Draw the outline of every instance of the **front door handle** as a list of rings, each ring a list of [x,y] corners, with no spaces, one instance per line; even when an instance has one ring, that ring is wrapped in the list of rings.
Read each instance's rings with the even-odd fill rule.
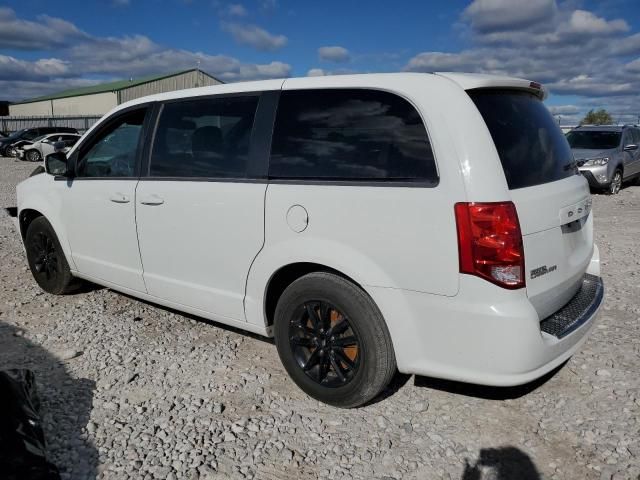
[[[127,203],[130,201],[129,197],[123,194],[119,193],[115,193],[110,196],[110,201],[114,202],[115,203]]]
[[[153,194],[144,197],[140,199],[140,203],[143,205],[160,205],[164,203],[164,200],[157,195]]]

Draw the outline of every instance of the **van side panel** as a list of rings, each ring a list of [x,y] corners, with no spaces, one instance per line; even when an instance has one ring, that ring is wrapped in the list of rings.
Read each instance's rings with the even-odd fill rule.
[[[281,267],[294,262],[313,262],[333,268],[351,277],[367,290],[370,286],[418,291],[436,295],[453,296],[457,295],[459,282],[457,236],[453,211],[455,202],[466,200],[456,148],[439,112],[447,105],[442,96],[463,95],[464,91],[449,81],[437,76],[405,76],[398,82],[373,80],[365,84],[336,79],[335,88],[369,88],[390,91],[404,97],[417,108],[426,126],[439,174],[439,184],[435,187],[405,186],[390,186],[352,183],[299,181],[271,182],[267,189],[265,208],[265,245],[252,265],[248,280],[245,307],[248,323],[264,324],[265,293],[271,276]],[[300,205],[306,211],[308,226],[298,234],[287,219],[289,208]],[[285,81],[284,89],[309,86],[306,79]],[[386,318],[387,322],[402,322],[402,318]],[[326,81],[321,88],[332,88]]]

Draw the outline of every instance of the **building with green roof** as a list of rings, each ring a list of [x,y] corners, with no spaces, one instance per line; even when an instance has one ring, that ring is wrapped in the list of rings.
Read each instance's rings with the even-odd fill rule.
[[[221,84],[221,81],[199,69],[192,69],[183,71],[128,80],[123,80],[67,90],[50,95],[30,99],[14,103],[9,106],[9,115],[14,116],[89,116],[102,115],[121,103],[147,95],[197,87]]]

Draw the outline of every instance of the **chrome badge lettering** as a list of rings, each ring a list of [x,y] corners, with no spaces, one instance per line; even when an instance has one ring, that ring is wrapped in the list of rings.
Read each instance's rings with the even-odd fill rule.
[[[548,267],[545,265],[531,270],[530,274],[530,278],[533,279],[547,274],[556,270],[557,270],[557,265],[553,265],[550,267]]]

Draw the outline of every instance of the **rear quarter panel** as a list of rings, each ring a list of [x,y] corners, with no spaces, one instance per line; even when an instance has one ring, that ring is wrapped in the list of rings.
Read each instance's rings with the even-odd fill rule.
[[[248,280],[245,310],[249,323],[264,324],[264,297],[269,280],[276,271],[285,265],[298,262],[313,262],[335,269],[351,277],[367,290],[374,287],[411,290],[442,296],[456,296],[459,282],[457,239],[453,205],[457,202],[466,200],[458,149],[450,127],[451,121],[443,116],[443,111],[458,108],[460,96],[467,96],[462,89],[446,79],[423,74],[398,77],[396,82],[392,76],[363,85],[363,78],[335,78],[335,88],[363,87],[391,91],[409,100],[419,111],[427,128],[439,173],[439,184],[435,187],[363,186],[298,183],[270,183],[267,189],[265,205],[265,245],[252,265]],[[295,233],[286,222],[287,212],[292,205],[301,205],[307,210],[309,219],[307,228],[302,233]],[[315,88],[314,79],[292,79],[285,82],[284,89]],[[472,105],[470,101],[462,103],[462,115]],[[333,88],[324,80],[320,88]],[[386,318],[389,323],[403,319]]]

